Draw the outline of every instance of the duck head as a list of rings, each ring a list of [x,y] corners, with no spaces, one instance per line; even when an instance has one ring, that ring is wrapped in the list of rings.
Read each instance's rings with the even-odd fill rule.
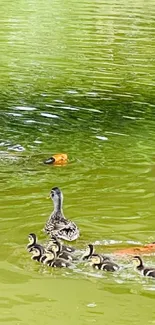
[[[30,233],[28,236],[29,244],[31,245],[35,245],[37,241],[37,238],[35,234],[34,233]]]
[[[133,264],[137,267],[143,267],[143,262],[140,256],[136,255],[138,256],[134,256],[132,260]]]
[[[50,193],[50,197],[53,201],[54,205],[54,211],[56,212],[60,212],[62,209],[63,199],[63,195],[61,191],[58,187],[54,187],[54,189],[53,187]]]

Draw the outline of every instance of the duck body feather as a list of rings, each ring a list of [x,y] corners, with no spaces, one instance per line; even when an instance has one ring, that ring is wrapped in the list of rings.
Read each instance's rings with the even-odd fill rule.
[[[71,263],[68,261],[64,259],[57,257],[55,252],[51,250],[52,251],[48,251],[44,254],[42,256],[40,260],[40,262],[47,265],[51,267],[57,267],[61,268],[63,267],[67,267],[71,266]]]
[[[72,261],[72,256],[68,253],[64,251],[63,251],[57,256],[60,258],[65,260]]]
[[[67,260],[71,260],[70,261],[73,259],[71,253],[72,252],[69,252],[63,249],[63,245],[62,245],[60,240],[55,236],[52,236],[52,238],[49,242],[46,248],[49,253],[51,250],[54,251],[57,257]]]
[[[68,253],[73,253],[77,250],[75,248],[70,246],[62,245],[62,250]]]
[[[155,268],[154,268],[149,267],[151,268],[147,267],[142,266],[144,267],[137,267],[137,270],[144,276],[155,277]]]
[[[92,254],[91,259],[91,263],[92,267],[96,269],[101,270],[112,272],[117,271],[119,268],[119,266],[115,263],[111,261],[110,261],[109,257],[104,256],[102,255],[96,254]]]
[[[119,268],[120,267],[116,264],[112,262],[106,261],[108,262],[103,262],[99,264],[93,264],[93,268],[106,271],[111,272],[117,271]]]
[[[62,268],[63,267],[67,267],[71,266],[71,263],[70,263],[65,260],[59,258],[55,260],[56,261],[51,262],[49,266],[53,267],[57,267]]]
[[[52,213],[52,214],[49,218],[44,228],[46,233],[52,236],[52,235],[56,235],[58,238],[69,241],[73,241],[77,239],[79,236],[79,231],[75,223],[71,221],[66,219],[65,217],[60,214],[58,214]]]
[[[32,255],[31,259],[32,259],[36,261],[41,262],[41,257],[42,259],[43,254],[45,254],[45,250],[43,246],[39,244],[35,244],[30,250],[31,253],[32,251]]]
[[[155,279],[155,268],[144,268],[143,273],[144,276],[154,277]]]

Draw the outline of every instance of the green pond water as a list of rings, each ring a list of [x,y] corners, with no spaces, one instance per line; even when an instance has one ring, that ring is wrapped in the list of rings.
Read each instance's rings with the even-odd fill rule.
[[[49,269],[32,261],[26,249],[29,232],[35,232],[41,241],[46,241],[47,237],[42,230],[47,219],[53,208],[52,202],[46,199],[52,186],[57,186],[62,189],[64,196],[64,213],[79,226],[81,235],[74,245],[83,251],[88,243],[94,243],[98,252],[113,253],[116,249],[149,243],[155,240],[155,104],[155,1],[97,0],[72,1],[1,0],[0,18],[0,132],[0,216],[1,220],[0,237],[0,324],[17,325],[38,324],[71,325],[104,324],[125,325],[123,324],[145,325],[155,324],[155,284],[154,280],[143,278],[130,267],[113,274],[94,271],[90,266],[81,264],[74,269]],[[43,161],[54,153],[67,152],[70,161],[64,166],[43,165]],[[145,262],[151,265],[155,264],[154,254],[144,256]],[[119,264],[127,266],[131,261],[127,257],[117,260]]]

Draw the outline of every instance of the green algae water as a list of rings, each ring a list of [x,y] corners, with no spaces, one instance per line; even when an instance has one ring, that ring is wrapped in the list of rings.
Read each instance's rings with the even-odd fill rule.
[[[0,237],[0,323],[11,325],[44,324],[65,325],[110,324],[119,325],[134,324],[150,325],[155,323],[154,301],[155,297],[155,280],[143,278],[130,267],[130,259],[126,258],[117,262],[127,267],[113,274],[94,271],[90,266],[81,264],[73,269],[49,269],[32,261],[26,250],[29,232],[35,232],[41,241],[48,240],[42,229],[53,207],[52,202],[46,199],[51,188],[55,186],[60,187],[64,195],[64,214],[79,226],[81,235],[74,245],[80,249],[85,249],[88,243],[95,243],[97,251],[111,254],[118,248],[144,244],[154,241],[155,217],[155,97],[154,93],[155,81],[154,75],[155,67],[155,4],[153,0],[145,2],[141,0],[81,1],[40,1],[32,0],[6,1],[2,0],[0,8],[0,112],[1,116],[0,121],[0,216],[1,220]],[[43,161],[55,153],[66,152],[69,158],[68,164],[61,166],[44,165]],[[143,257],[147,264],[155,265],[154,254]]]

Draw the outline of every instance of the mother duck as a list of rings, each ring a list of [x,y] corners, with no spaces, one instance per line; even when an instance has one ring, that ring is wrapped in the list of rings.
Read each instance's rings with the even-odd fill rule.
[[[65,218],[62,208],[63,204],[63,195],[61,191],[58,187],[53,187],[50,193],[50,197],[53,201],[54,205],[54,210],[47,221],[44,229],[46,233],[50,235],[51,236],[55,235],[59,238],[63,239],[67,241],[72,241],[76,240],[79,236],[79,230],[75,223]]]

